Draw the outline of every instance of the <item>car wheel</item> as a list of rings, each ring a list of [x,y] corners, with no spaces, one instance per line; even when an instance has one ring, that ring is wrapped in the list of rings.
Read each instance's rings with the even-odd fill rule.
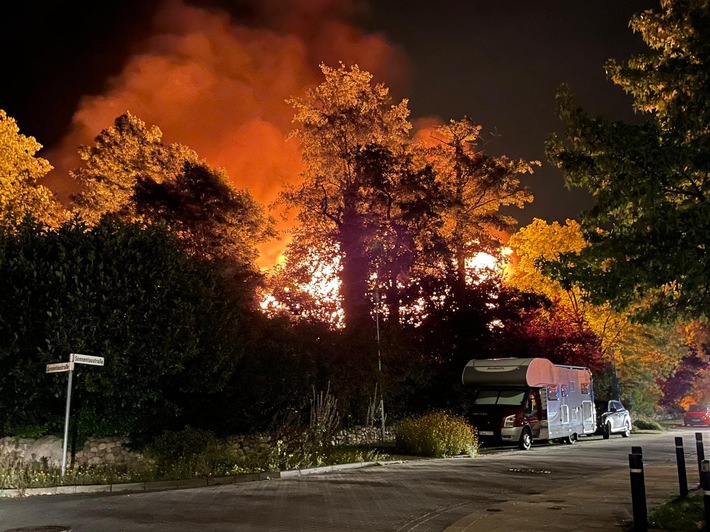
[[[578,438],[576,433],[572,433],[574,434],[571,434],[567,437],[563,439],[564,443],[572,445],[576,443]]]
[[[524,428],[519,441],[519,448],[523,450],[529,450],[532,445],[532,436],[529,428]]]
[[[622,437],[627,438],[630,436],[631,432],[631,426],[630,421],[626,421],[625,423],[624,430],[622,433]]]
[[[603,430],[603,439],[609,439],[609,438],[611,434],[611,425],[610,423],[606,423]]]

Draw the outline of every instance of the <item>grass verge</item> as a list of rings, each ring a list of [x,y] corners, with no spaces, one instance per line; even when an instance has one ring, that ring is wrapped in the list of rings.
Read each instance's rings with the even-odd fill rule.
[[[649,515],[649,527],[654,529],[683,532],[688,532],[698,530],[705,530],[704,523],[704,503],[702,493],[692,495],[683,498],[679,497],[672,500],[653,510]]]

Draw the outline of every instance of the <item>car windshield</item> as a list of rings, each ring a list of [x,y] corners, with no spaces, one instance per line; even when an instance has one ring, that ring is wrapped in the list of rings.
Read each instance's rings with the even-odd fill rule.
[[[691,405],[688,411],[691,412],[702,412],[706,411],[706,407],[699,405]]]
[[[525,390],[481,390],[476,397],[474,401],[474,405],[521,405],[525,396]]]

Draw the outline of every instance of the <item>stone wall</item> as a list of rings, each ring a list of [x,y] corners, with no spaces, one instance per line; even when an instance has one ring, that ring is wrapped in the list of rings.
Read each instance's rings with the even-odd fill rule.
[[[62,439],[56,436],[46,436],[37,440],[11,437],[0,438],[0,461],[32,463],[41,463],[49,467],[60,467],[62,458]],[[152,462],[147,456],[129,450],[126,445],[128,441],[126,438],[89,438],[82,449],[76,453],[74,466],[78,467],[104,465],[133,465]],[[351,444],[373,444],[380,441],[381,431],[380,427],[354,427],[336,434],[333,441],[334,445]],[[250,435],[228,438],[229,443],[237,449],[239,455],[244,456],[253,453],[268,453],[272,446],[271,439],[265,435]],[[394,440],[393,429],[386,429],[386,440]]]
[[[8,437],[0,439],[0,459],[13,462],[36,463],[42,463],[50,467],[60,467],[62,459],[62,439],[56,436],[46,436],[36,440],[32,439]],[[127,439],[123,438],[89,438],[83,448],[75,454],[75,466],[118,465],[136,464],[148,460],[142,455],[131,451],[126,448]]]

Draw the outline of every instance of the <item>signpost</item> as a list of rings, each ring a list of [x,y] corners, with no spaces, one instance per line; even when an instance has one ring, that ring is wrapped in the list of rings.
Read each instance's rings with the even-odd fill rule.
[[[103,366],[105,358],[101,357],[81,354],[71,353],[69,362],[47,364],[46,369],[46,373],[68,372],[67,397],[66,403],[63,448],[61,471],[61,476],[64,476],[66,468],[66,461],[68,437],[68,433],[70,410],[73,370],[75,369],[75,364],[81,364]]]

